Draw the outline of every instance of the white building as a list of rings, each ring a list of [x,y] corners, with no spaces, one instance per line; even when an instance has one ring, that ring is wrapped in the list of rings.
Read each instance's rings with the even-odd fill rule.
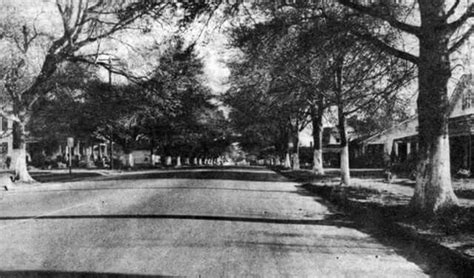
[[[0,169],[7,169],[6,164],[7,158],[8,156],[11,160],[12,158],[13,142],[12,129],[13,125],[12,121],[8,120],[4,117],[0,117]]]

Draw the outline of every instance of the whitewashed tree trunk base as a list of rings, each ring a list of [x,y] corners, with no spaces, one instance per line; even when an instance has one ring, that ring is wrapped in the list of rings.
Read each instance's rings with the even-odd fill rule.
[[[351,184],[350,177],[349,157],[349,148],[347,145],[341,148],[340,161],[341,183],[341,185],[345,186],[349,186]]]
[[[290,154],[288,153],[286,153],[284,164],[284,168],[289,168],[287,169],[291,168]]]
[[[451,182],[450,168],[449,137],[447,136],[440,136],[437,140],[436,145],[432,154],[428,155],[428,158],[420,161],[417,167],[417,171],[415,192],[410,204],[418,211],[421,211],[433,213],[459,205],[458,199],[454,193]]]
[[[168,166],[171,166],[172,164],[172,157],[171,156],[167,156],[166,159],[165,163],[167,167]]]
[[[174,166],[178,168],[182,166],[181,162],[181,158],[179,155],[177,158],[176,166]]]
[[[127,166],[131,168],[135,167],[134,166],[134,158],[132,153],[129,153],[127,156]]]
[[[323,154],[321,149],[315,149],[313,153],[313,170],[316,175],[324,175],[323,160]]]
[[[30,175],[27,168],[26,156],[26,152],[25,148],[19,148],[21,149],[14,150],[15,162],[14,171],[15,179],[20,182],[27,183],[31,183],[36,181],[30,176]]]

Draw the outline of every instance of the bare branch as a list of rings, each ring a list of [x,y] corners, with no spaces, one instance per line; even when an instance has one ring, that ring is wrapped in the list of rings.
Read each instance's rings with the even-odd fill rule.
[[[78,62],[87,64],[97,66],[104,68],[112,73],[120,75],[126,78],[130,81],[134,83],[139,84],[143,82],[148,81],[148,77],[144,76],[136,76],[130,73],[112,66],[107,62],[98,61],[94,59],[90,59],[90,60],[83,56],[68,56],[67,59],[68,60],[72,62]],[[92,56],[95,57],[95,55]]]
[[[462,35],[460,39],[455,42],[449,49],[448,52],[451,53],[452,53],[459,49],[459,47],[463,45],[465,41],[469,39],[472,34],[474,34],[474,26],[471,26],[468,31],[467,31]]]
[[[447,19],[452,15],[453,15],[456,9],[459,5],[461,0],[456,0],[452,7],[449,9],[445,17],[445,19]]]
[[[474,4],[471,4],[467,9],[465,13],[459,18],[456,20],[452,22],[447,25],[447,30],[450,32],[454,32],[466,22],[469,18],[473,18],[474,16]]]

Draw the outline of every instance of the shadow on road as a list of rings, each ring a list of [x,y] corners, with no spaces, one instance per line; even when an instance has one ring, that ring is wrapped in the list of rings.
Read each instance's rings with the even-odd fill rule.
[[[126,277],[134,278],[157,277],[182,277],[180,276],[152,275],[139,275],[129,274],[109,273],[87,272],[76,272],[54,271],[42,271],[28,270],[26,271],[0,271],[0,277],[11,278],[87,278],[91,277],[98,278],[104,278],[115,277],[119,278]]]
[[[215,179],[228,180],[251,181],[262,181],[277,182],[288,181],[287,179],[275,173],[269,172],[245,172],[245,169],[241,172],[208,169],[204,169],[196,172],[192,171],[180,170],[175,170],[167,172],[157,172],[134,174],[129,174],[121,176],[112,176],[103,178],[100,180],[126,180],[149,179]]]
[[[89,180],[125,180],[148,179],[220,179],[231,180],[254,181],[288,181],[285,177],[269,171],[265,168],[255,167],[242,167],[217,166],[213,167],[195,167],[160,169],[151,170],[147,172],[136,173],[125,171],[118,175],[104,176],[98,172],[90,171],[82,172],[70,173],[58,173],[53,171],[49,172],[32,172],[31,175],[35,180],[42,183],[53,182],[75,182]]]
[[[84,180],[90,178],[94,178],[99,177],[102,175],[101,174],[93,172],[88,172],[72,173],[71,175],[68,173],[54,173],[50,172],[44,173],[36,173],[35,172],[31,173],[31,175],[36,181],[44,183],[47,182],[53,182],[74,181],[79,181]]]
[[[274,193],[295,193],[297,192],[286,190],[272,190],[260,189],[238,188],[212,187],[202,187],[194,186],[196,187],[178,186],[141,186],[137,187],[129,186],[116,186],[112,187],[109,186],[105,187],[81,188],[54,189],[38,190],[30,191],[24,190],[26,191],[15,192],[15,194],[30,193],[40,193],[63,192],[74,192],[87,191],[85,192],[94,191],[108,191],[127,190],[131,190],[135,191],[140,190],[213,190],[224,191],[247,192],[251,192]],[[311,194],[303,192],[297,194],[310,196]]]
[[[192,220],[215,221],[245,222],[256,223],[278,224],[295,225],[319,225],[326,226],[349,227],[353,227],[353,222],[343,219],[340,215],[336,214],[327,216],[323,219],[299,218],[274,218],[270,217],[244,216],[207,215],[177,214],[95,214],[93,215],[48,215],[31,217],[33,216],[10,216],[0,217],[0,221],[7,221],[26,220],[30,219],[39,220],[73,219],[169,219]]]

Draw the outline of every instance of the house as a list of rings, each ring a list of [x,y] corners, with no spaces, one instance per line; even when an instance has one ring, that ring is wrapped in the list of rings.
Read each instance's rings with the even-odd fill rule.
[[[450,97],[449,118],[450,153],[452,170],[467,169],[474,171],[474,148],[471,146],[474,138],[474,81],[471,74],[464,74],[460,79]],[[360,151],[354,157],[373,157],[384,158],[381,163],[386,163],[388,160],[393,163],[405,163],[416,160],[418,148],[418,117],[415,115],[407,120],[360,142]],[[384,165],[371,165],[376,167]]]
[[[0,116],[0,169],[7,169],[7,160],[11,161],[13,153],[13,137],[11,132],[13,124],[12,121]]]
[[[335,126],[324,126],[322,134],[322,141],[323,163],[324,167],[339,167],[340,163],[340,142],[341,144],[339,129]],[[309,148],[307,145],[302,147],[300,150],[300,154],[307,163],[312,162],[313,140],[312,136],[306,140],[309,142]],[[349,142],[354,133],[354,129],[348,125],[347,130],[347,135]]]
[[[323,162],[324,167],[338,167],[340,163],[340,135],[338,127],[324,127],[323,130],[322,140]]]

